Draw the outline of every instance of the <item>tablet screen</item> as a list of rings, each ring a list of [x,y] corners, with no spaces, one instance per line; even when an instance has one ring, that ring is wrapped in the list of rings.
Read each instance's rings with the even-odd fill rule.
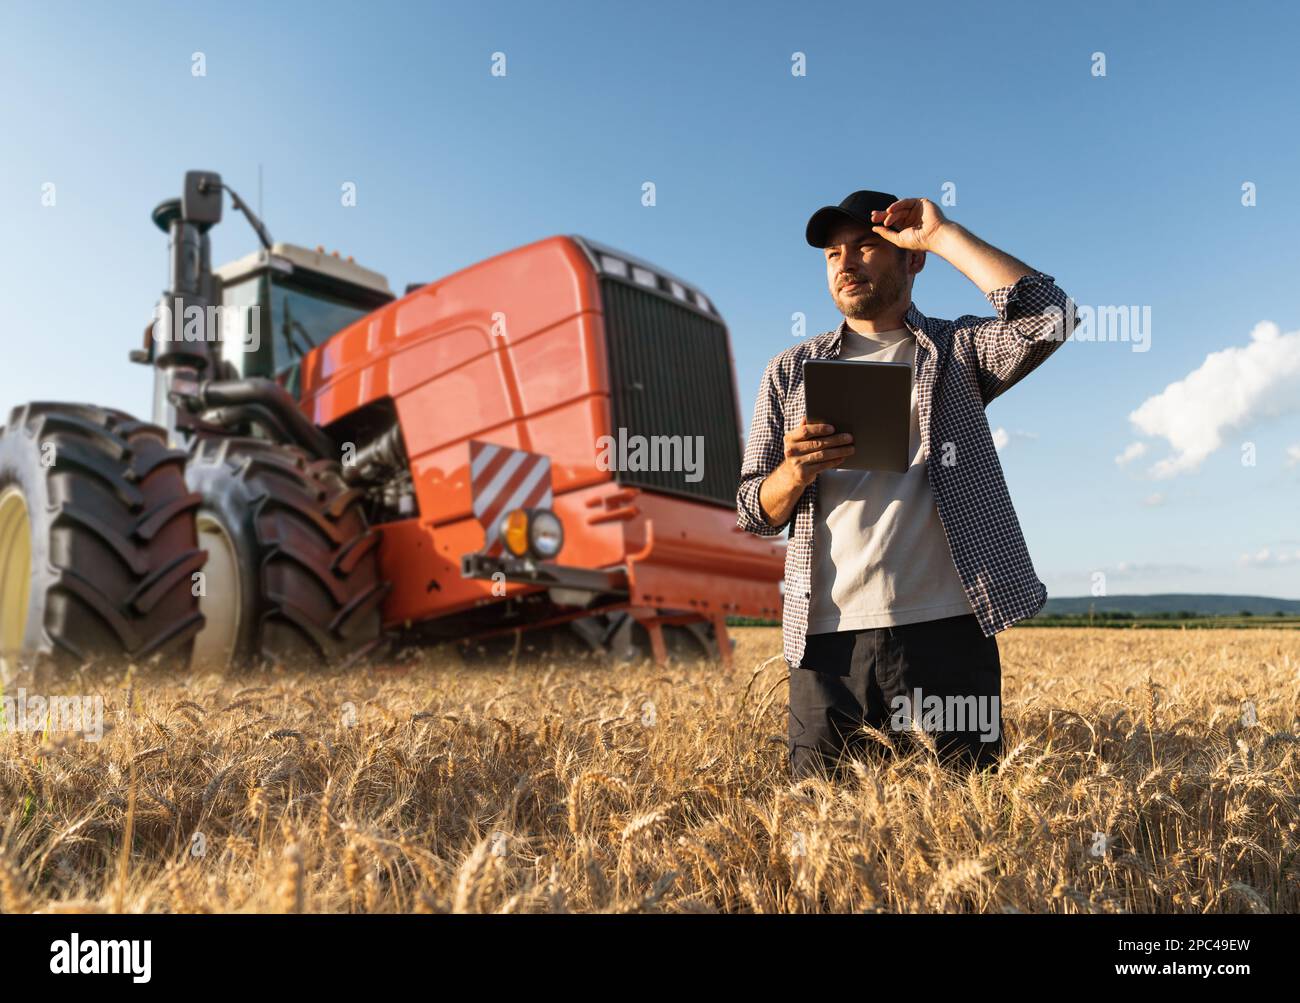
[[[913,374],[909,363],[842,360],[807,360],[803,363],[807,422],[832,424],[837,433],[848,432],[853,436],[854,454],[839,465],[844,469],[905,473],[910,465],[910,412]]]

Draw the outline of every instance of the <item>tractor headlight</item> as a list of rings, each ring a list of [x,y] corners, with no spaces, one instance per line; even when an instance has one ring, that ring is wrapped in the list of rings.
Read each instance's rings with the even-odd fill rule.
[[[564,540],[563,526],[559,518],[553,511],[546,509],[535,509],[530,511],[529,526],[529,542],[531,551],[540,559],[549,560],[555,558],[562,548]]]
[[[554,559],[562,548],[564,539],[563,526],[557,515],[549,509],[516,509],[508,513],[500,523],[500,533],[502,541],[507,551],[518,558],[530,556],[543,560]]]

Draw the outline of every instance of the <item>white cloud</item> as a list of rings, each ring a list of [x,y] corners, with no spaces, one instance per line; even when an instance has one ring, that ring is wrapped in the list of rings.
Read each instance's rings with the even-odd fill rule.
[[[1161,492],[1157,492],[1147,496],[1143,500],[1143,505],[1149,507],[1157,507],[1163,505],[1166,496]]]
[[[1009,433],[1004,427],[998,427],[991,432],[996,451],[1001,452],[1013,440],[1037,440],[1039,437],[1038,433],[1019,429]]]
[[[1204,591],[1206,568],[1190,564],[1135,561],[1121,561],[1116,564],[1104,564],[1086,569],[1075,568],[1048,570],[1045,579],[1052,594],[1071,595],[1086,594],[1101,584],[1108,596],[1123,592],[1187,592]]]
[[[1287,447],[1286,453],[1287,459],[1287,466],[1293,466],[1300,465],[1300,442]]]
[[[1205,459],[1223,445],[1225,435],[1246,428],[1262,420],[1300,410],[1300,331],[1283,334],[1273,322],[1261,322],[1252,330],[1249,343],[1209,354],[1198,368],[1141,404],[1128,418],[1142,434],[1165,438],[1174,454],[1153,464],[1149,472],[1160,479],[1197,470]]]
[[[1244,567],[1257,567],[1257,568],[1286,566],[1300,562],[1300,549],[1289,551],[1283,548],[1273,549],[1264,547],[1252,554],[1244,553],[1239,557],[1238,563]]]
[[[1105,570],[1108,575],[1125,579],[1154,576],[1195,574],[1200,571],[1199,567],[1178,563],[1159,563],[1120,561],[1119,563]]]
[[[1141,457],[1147,452],[1147,445],[1139,441],[1135,441],[1126,446],[1123,452],[1115,457],[1115,463],[1121,466]]]

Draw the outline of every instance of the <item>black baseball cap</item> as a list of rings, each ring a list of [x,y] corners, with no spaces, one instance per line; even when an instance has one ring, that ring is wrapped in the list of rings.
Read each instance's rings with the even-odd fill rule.
[[[826,206],[816,211],[809,220],[806,229],[806,238],[809,245],[819,248],[827,247],[833,227],[846,221],[861,223],[869,229],[874,225],[871,220],[871,211],[883,211],[899,199],[891,194],[868,190],[859,190],[849,195],[837,206]]]

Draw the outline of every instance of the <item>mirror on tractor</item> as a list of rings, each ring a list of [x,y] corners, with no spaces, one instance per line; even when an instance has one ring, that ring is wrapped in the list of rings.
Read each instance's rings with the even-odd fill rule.
[[[185,177],[182,198],[182,218],[189,222],[207,227],[220,222],[222,217],[222,183],[219,173],[207,171],[187,171]]]

